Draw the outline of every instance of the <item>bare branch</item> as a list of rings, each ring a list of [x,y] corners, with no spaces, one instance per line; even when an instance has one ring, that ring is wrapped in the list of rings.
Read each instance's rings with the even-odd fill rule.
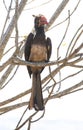
[[[10,106],[5,107],[1,108],[0,109],[0,115],[1,115],[15,109],[25,106],[29,104],[29,102],[23,102],[21,105],[21,103]]]
[[[22,120],[22,119],[27,111],[28,110],[28,106],[23,113],[16,127],[16,129],[17,129]]]
[[[8,86],[8,84],[13,78],[17,72],[17,71],[19,67],[20,66],[17,66],[13,74],[8,80],[0,89],[3,89],[7,84]]]
[[[60,47],[62,43],[66,36],[70,23],[70,11],[68,11],[68,22],[65,32],[59,45],[57,49],[57,60],[59,57],[59,53]],[[59,81],[61,81],[61,71],[59,71]],[[58,91],[59,91],[61,86],[61,82],[59,82],[59,86]],[[58,68],[59,67],[59,63],[57,63]]]
[[[83,23],[78,29],[72,39],[70,43],[69,42],[69,46],[67,50],[66,56],[68,56],[69,51],[72,44],[79,31],[82,29],[83,25]]]
[[[14,130],[18,130],[23,127],[26,123],[32,119],[32,117],[36,115],[38,113],[36,112],[35,112],[28,118],[17,128]]]
[[[74,57],[80,50],[81,49],[83,48],[83,42],[78,48],[74,50],[74,52],[70,55],[68,56],[70,57],[68,57],[63,60],[62,59],[63,62],[59,67],[52,72],[53,77],[56,73],[58,73],[60,69],[66,66],[72,64],[70,65],[77,63],[77,62],[83,60],[81,59],[76,60],[73,62],[68,63],[68,60],[72,59],[70,58],[74,58]],[[18,58],[13,58],[12,64],[13,63],[21,65],[23,65],[36,66],[34,65],[39,66],[48,66],[56,64],[57,62],[53,62],[52,64],[52,62],[48,63],[34,63],[28,62],[21,60]],[[11,71],[10,70],[12,69],[9,69],[7,73],[8,75],[5,75],[7,76],[5,79],[3,78],[2,77],[3,80],[1,80],[1,85],[0,83],[1,87],[2,85],[5,80],[7,78]],[[49,76],[46,76],[48,77],[44,79],[44,81],[48,80],[50,78],[50,74]],[[5,65],[7,65],[6,62]],[[9,61],[11,61],[10,59]],[[58,64],[59,62],[58,60],[58,62]],[[61,64],[61,60],[60,62]],[[23,54],[23,53],[22,52],[22,54]],[[9,63],[9,62],[8,61],[8,63]],[[2,68],[2,67],[1,66],[1,68]],[[4,77],[5,77],[6,76],[4,76]],[[9,74],[8,74],[8,73],[9,73]]]
[[[63,60],[63,63],[57,68],[51,72],[53,77],[54,76],[60,71],[58,70],[60,70],[65,67],[68,61],[69,60],[73,58],[74,58],[74,57],[83,47],[83,43],[76,49],[75,49],[73,53]],[[42,81],[42,83],[45,83],[49,78],[50,80],[50,75],[46,76]],[[61,62],[60,61],[60,63],[61,63]]]
[[[72,93],[72,91],[77,89],[77,88],[82,86],[83,85],[83,81],[82,81],[77,84],[65,90],[63,90],[63,91],[51,96],[50,99],[59,98],[68,94],[70,94],[71,91]]]
[[[58,26],[63,23],[67,21],[69,18],[68,16],[67,18],[66,18],[62,21],[55,25],[49,28],[48,30],[50,30],[56,27],[57,26]],[[72,12],[70,14],[70,18],[72,16],[78,7],[79,3],[82,1],[80,0],[79,0]]]
[[[3,0],[4,8],[5,6],[6,11],[8,11],[7,8],[5,1],[6,0]]]
[[[34,6],[30,8],[24,9],[24,11],[30,10],[36,8],[38,8],[47,4],[53,0],[48,0],[48,1],[41,4],[37,6]],[[29,3],[27,4],[30,4],[33,0]]]
[[[62,78],[61,82],[67,79],[77,75],[83,71],[83,69],[81,69],[81,70],[77,72],[70,75],[69,75],[63,79]],[[58,84],[60,82],[55,83]]]
[[[8,77],[11,73],[15,66],[16,65],[11,64],[3,75],[0,80],[0,88],[3,88],[3,84],[4,84]],[[22,57],[24,51],[24,47],[22,47],[21,52],[20,50],[18,55],[20,56],[18,57]],[[11,63],[11,57],[8,62],[5,63],[4,62],[4,66],[7,66],[7,63],[8,65],[10,61]],[[17,54],[17,50],[16,50],[13,55],[13,56]],[[3,69],[3,67],[0,68]]]
[[[70,1],[68,0],[63,0],[60,4],[59,6],[54,13],[51,18],[47,27],[46,28],[47,31],[48,29],[54,22],[61,13],[62,11],[68,3]]]
[[[12,71],[14,69],[14,65],[10,65],[6,71],[3,75],[0,80],[0,87],[2,90],[3,86],[3,85]]]
[[[83,81],[80,81],[79,83],[73,86],[58,93],[54,95],[51,95],[49,99],[49,100],[52,99],[59,98],[66,95],[71,93],[72,91],[76,91],[75,90],[83,85]],[[24,103],[19,103],[11,106],[0,108],[0,110],[1,114],[5,114],[4,113],[18,108],[28,105],[29,102],[22,102]],[[28,120],[28,118],[27,121],[25,121],[24,125]],[[47,99],[46,97],[45,102]],[[82,89],[81,88],[81,90],[82,90]],[[35,112],[35,114],[36,114],[36,113]]]
[[[82,30],[77,37],[70,51],[70,55],[71,54],[76,44],[76,43],[79,39],[83,32],[83,30]]]
[[[18,0],[16,0],[15,3],[15,33],[16,31],[15,38],[15,43],[17,50],[18,48]]]
[[[0,60],[2,58],[3,54],[3,52],[8,41],[15,26],[15,15],[14,15],[5,33],[3,37],[2,38],[1,44],[0,47]],[[20,15],[26,4],[27,0],[21,0],[20,5],[19,3],[18,14],[18,19]]]
[[[57,60],[59,57],[59,50],[62,43],[66,36],[70,23],[70,11],[68,11],[68,22],[67,26],[65,30],[65,32],[59,45],[57,49]]]
[[[31,92],[31,89],[30,89],[26,91],[21,93],[16,96],[4,101],[0,102],[0,106],[3,106],[12,102],[19,99],[20,98],[27,95]]]
[[[10,12],[12,5],[13,0],[11,0],[9,8],[7,12],[8,12],[6,18],[3,28],[0,41],[0,44],[1,46],[2,38],[4,36],[4,32],[7,22],[9,18]],[[5,1],[4,0],[4,2],[5,2]]]

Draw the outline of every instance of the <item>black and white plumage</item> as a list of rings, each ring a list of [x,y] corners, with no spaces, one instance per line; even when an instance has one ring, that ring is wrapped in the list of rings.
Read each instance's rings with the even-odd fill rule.
[[[52,47],[50,38],[46,38],[44,30],[44,25],[47,24],[47,20],[46,20],[45,16],[41,15],[37,16],[33,16],[35,17],[34,23],[34,26],[36,34],[30,33],[27,38],[25,45],[25,49],[24,53],[25,55],[25,59],[26,61],[37,62],[48,62],[50,58],[51,54]],[[36,111],[40,110],[43,110],[44,108],[44,104],[42,92],[41,83],[41,77],[40,73],[43,71],[44,67],[36,67],[38,66],[33,67],[27,66],[28,72],[31,78],[31,74],[32,76],[32,90],[29,106],[30,109],[34,107]]]

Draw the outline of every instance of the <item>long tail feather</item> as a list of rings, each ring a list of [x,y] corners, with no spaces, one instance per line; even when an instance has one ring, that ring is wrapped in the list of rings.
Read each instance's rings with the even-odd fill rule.
[[[37,110],[43,110],[44,108],[43,98],[41,84],[41,80],[40,73],[33,73],[33,77],[32,81],[33,79],[32,84],[32,92],[30,102],[30,108],[34,107],[35,109],[35,110],[39,111]]]

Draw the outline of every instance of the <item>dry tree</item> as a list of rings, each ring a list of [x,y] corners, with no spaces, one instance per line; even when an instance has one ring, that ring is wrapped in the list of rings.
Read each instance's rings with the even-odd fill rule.
[[[64,80],[66,82],[67,79],[72,79],[73,81],[73,78],[81,73],[83,73],[83,42],[80,43],[80,38],[83,37],[83,24],[77,29],[75,33],[72,37],[71,41],[69,41],[68,48],[64,51],[66,52],[63,58],[60,56],[60,52],[61,46],[67,34],[68,29],[69,29],[71,17],[75,12],[81,2],[81,0],[79,0],[72,12],[68,11],[68,16],[64,20],[59,23],[55,25],[53,25],[53,24],[59,16],[66,6],[68,4],[69,0],[63,0],[57,8],[53,14],[49,21],[49,23],[46,27],[45,31],[49,31],[67,21],[67,25],[65,29],[65,31],[59,44],[57,48],[57,56],[56,60],[48,62],[49,63],[39,63],[27,62],[22,59],[24,51],[24,46],[26,39],[25,37],[22,41],[19,41],[18,21],[18,19],[27,3],[28,4],[29,4],[33,2],[33,0],[29,2],[27,1],[29,0],[21,0],[20,3],[16,0],[15,3],[15,8],[12,10],[15,10],[15,12],[8,27],[6,29],[6,25],[8,21],[12,7],[13,0],[11,0],[9,8],[7,9],[5,1],[3,0],[4,5],[7,11],[7,15],[2,32],[0,42],[0,57],[1,61],[13,48],[14,50],[12,54],[5,62],[1,62],[0,67],[0,72],[2,72],[2,74],[0,78],[0,90],[4,89],[10,82],[14,77],[18,70],[19,66],[44,66],[48,66],[49,68],[49,74],[45,76],[42,80],[42,89],[43,93],[47,92],[48,93],[46,97],[44,99],[44,104],[46,105],[48,101],[52,99],[59,98],[68,94],[70,94],[78,91],[83,90],[83,80],[79,81],[75,84],[74,84],[70,87],[63,90],[61,90],[61,85]],[[24,125],[28,123],[27,129],[30,130],[31,123],[35,122],[42,118],[44,116],[45,112],[45,110],[44,110],[42,115],[36,120],[33,120],[33,117],[39,112],[33,112],[22,124],[21,122],[23,118],[28,110],[28,107],[29,101],[19,103],[15,103],[17,100],[25,96],[27,96],[31,93],[31,89],[29,89],[9,99],[0,102],[0,115],[2,115],[13,110],[26,106],[26,108],[23,113],[15,129],[16,130],[17,130],[21,129]],[[12,32],[15,27],[15,46],[10,47],[4,54],[5,47],[6,47],[11,36]],[[70,74],[70,73],[65,77],[63,78],[62,74],[62,70],[68,67],[76,70],[75,72]],[[59,79],[60,80],[56,81],[56,75],[58,75],[59,73]],[[48,1],[48,2],[41,4],[44,5],[51,1]],[[12,74],[14,75],[10,76],[12,72],[14,73]],[[53,66],[53,68],[55,69],[51,70]],[[79,45],[76,44],[79,43]],[[51,86],[50,84],[51,82]],[[12,106],[11,104],[12,102]]]

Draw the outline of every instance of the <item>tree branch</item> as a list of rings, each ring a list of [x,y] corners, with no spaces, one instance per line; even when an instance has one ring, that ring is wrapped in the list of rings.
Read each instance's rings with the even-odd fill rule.
[[[70,0],[63,0],[58,7],[50,19],[48,26],[46,28],[46,32],[50,26],[51,28],[51,26],[57,18],[61,13],[69,1]]]
[[[0,47],[0,60],[2,58],[3,54],[3,52],[8,41],[15,26],[15,15],[14,15],[5,33],[3,37],[2,38],[1,44]],[[18,8],[18,17],[19,19],[20,14],[21,16],[22,11],[24,8],[26,4],[27,0],[21,0],[21,1]],[[18,19],[17,19],[17,20],[18,20]]]
[[[49,100],[52,99],[59,98],[66,95],[71,94],[71,92],[75,92],[75,91],[77,88],[82,86],[83,85],[83,81],[81,81],[77,84],[76,84],[73,86],[58,93],[50,96]],[[23,103],[19,103],[14,105],[1,108],[0,109],[0,113],[3,114],[12,110],[25,106],[29,104],[29,102],[21,102]],[[48,97],[44,99],[46,101]],[[82,89],[81,88],[81,90],[82,90]]]
[[[51,96],[50,99],[60,98],[60,97],[70,94],[70,92],[71,92],[77,89],[77,88],[82,86],[83,85],[83,81],[82,81],[77,84],[67,89],[60,92],[56,94]]]

